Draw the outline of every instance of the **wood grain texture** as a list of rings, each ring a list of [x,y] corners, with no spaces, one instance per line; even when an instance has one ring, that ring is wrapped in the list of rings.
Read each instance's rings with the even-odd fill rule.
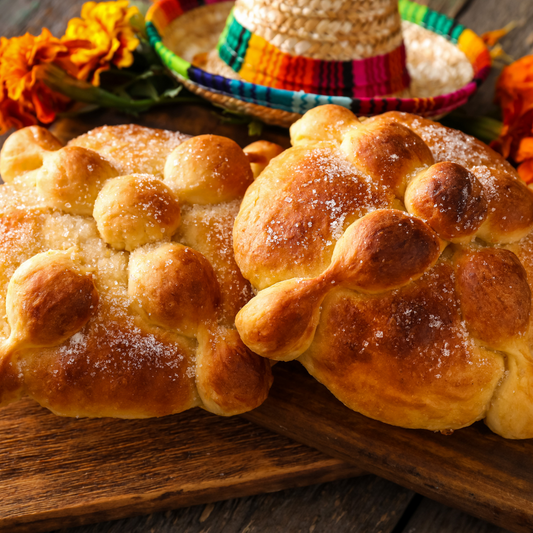
[[[533,532],[533,440],[518,441],[506,440],[492,433],[481,423],[457,431],[449,436],[422,430],[408,430],[387,425],[367,418],[350,410],[334,398],[327,389],[291,364],[279,364],[274,367],[275,381],[268,400],[259,408],[244,415],[246,419],[345,461],[350,461],[367,470],[440,502],[467,512],[492,523],[519,533]]]
[[[455,18],[461,10],[470,0],[418,0],[418,3],[426,5],[432,9],[441,13],[445,14],[451,18]]]
[[[408,521],[405,527],[405,533],[428,533],[432,532],[445,533],[455,533],[459,532],[478,533],[509,533],[509,529],[504,529],[486,522],[481,521],[458,510],[447,507],[428,499],[423,499],[415,512]]]
[[[392,533],[400,517],[413,497],[413,493],[375,476],[365,476],[351,479],[286,491],[226,501],[155,514],[141,518],[133,518],[91,526],[60,530],[55,533],[142,533],[146,532],[169,533],[242,533],[282,532],[287,533],[347,533],[358,531],[369,533]]]
[[[72,419],[57,417],[28,399],[0,409],[0,530],[9,533],[47,531],[55,528],[83,524],[277,490],[349,477],[360,473],[360,469],[274,434],[238,418],[224,419],[196,409],[178,415],[148,420]]]

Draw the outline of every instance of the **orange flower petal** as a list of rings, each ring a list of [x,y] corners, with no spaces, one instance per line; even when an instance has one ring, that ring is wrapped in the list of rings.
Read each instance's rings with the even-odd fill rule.
[[[490,47],[494,46],[498,41],[506,35],[513,29],[517,26],[517,22],[512,21],[503,28],[483,33],[481,36],[482,40]]]
[[[100,74],[110,68],[109,65],[105,65],[95,70],[92,83],[95,87],[100,85]]]
[[[520,176],[525,182],[529,184],[533,182],[533,159],[529,159],[519,165],[517,169]]]
[[[12,128],[19,129],[23,127],[37,124],[36,116],[25,109],[21,102],[19,102],[6,98],[0,103],[0,134],[5,133]]]
[[[528,159],[533,159],[533,137],[527,137],[521,139],[519,143],[518,149],[514,157],[516,162],[522,162]]]

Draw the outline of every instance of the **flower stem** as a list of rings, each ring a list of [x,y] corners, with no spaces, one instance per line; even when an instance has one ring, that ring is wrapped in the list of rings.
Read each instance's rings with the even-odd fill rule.
[[[488,117],[468,117],[457,112],[452,112],[441,120],[444,125],[462,131],[467,134],[471,135],[488,144],[489,143],[499,137],[503,125],[501,121]]]
[[[73,100],[123,111],[135,113],[145,111],[153,106],[173,102],[199,102],[201,99],[194,97],[162,96],[155,98],[145,98],[136,100],[126,97],[117,95],[86,82],[74,78],[65,73],[62,69],[49,62],[40,69],[39,76],[48,87],[53,90],[65,95]]]

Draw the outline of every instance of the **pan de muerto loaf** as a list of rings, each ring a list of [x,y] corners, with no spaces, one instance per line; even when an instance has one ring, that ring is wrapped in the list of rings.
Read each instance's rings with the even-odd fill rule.
[[[347,406],[377,420],[404,427],[446,431],[466,426],[483,418],[492,430],[507,438],[533,438],[533,375],[531,303],[530,283],[533,278],[533,192],[521,181],[512,166],[488,147],[471,137],[416,116],[392,112],[360,122],[348,109],[325,105],[311,110],[290,128],[293,147],[274,158],[247,191],[234,225],[234,249],[240,270],[259,292],[238,314],[235,323],[243,341],[251,350],[271,360],[297,360]]]
[[[75,416],[139,418],[166,415],[199,406],[219,415],[233,415],[256,407],[266,398],[271,382],[270,362],[249,351],[233,326],[236,313],[253,295],[250,284],[243,278],[234,260],[231,231],[244,191],[254,178],[248,156],[230,139],[209,135],[191,138],[181,134],[132,126],[101,127],[77,138],[64,146],[46,130],[33,126],[14,133],[6,142],[0,157],[0,167],[5,184],[0,187],[0,298],[0,404],[5,404],[27,394],[58,415]]]

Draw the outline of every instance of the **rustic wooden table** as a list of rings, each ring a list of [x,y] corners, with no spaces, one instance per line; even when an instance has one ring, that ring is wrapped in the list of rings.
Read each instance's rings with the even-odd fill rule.
[[[114,521],[101,522],[93,525],[58,530],[65,533],[151,532],[156,533],[244,532],[251,533],[282,531],[287,532],[328,532],[439,533],[456,532],[497,533],[505,530],[434,502],[398,485],[371,475],[366,475],[353,478],[272,493],[224,501]],[[459,21],[479,33],[501,27],[515,20],[520,25],[501,41],[507,53],[516,58],[533,52],[533,0],[472,0],[466,3],[449,0],[429,0],[431,7],[457,15]],[[0,0],[0,35],[9,37],[27,32],[38,34],[45,25],[56,35],[61,35],[69,18],[77,15],[84,0]],[[497,115],[498,110],[493,104],[493,87],[498,73],[496,69],[479,92],[463,110],[470,115]],[[194,134],[205,133],[207,128],[213,128],[213,118],[207,113],[192,109],[181,111],[184,125],[194,123],[186,133]],[[249,141],[245,128],[216,124],[216,133],[232,136],[241,144]],[[164,126],[165,109],[139,119],[146,125]],[[265,128],[264,137],[278,140],[285,138],[286,132],[277,128]],[[130,122],[131,118],[108,113],[105,117],[106,122]],[[88,119],[98,125],[105,118],[97,115]],[[451,13],[459,4],[463,4],[458,13]],[[191,122],[191,116],[197,116],[198,120]],[[0,146],[4,139],[0,136]]]

